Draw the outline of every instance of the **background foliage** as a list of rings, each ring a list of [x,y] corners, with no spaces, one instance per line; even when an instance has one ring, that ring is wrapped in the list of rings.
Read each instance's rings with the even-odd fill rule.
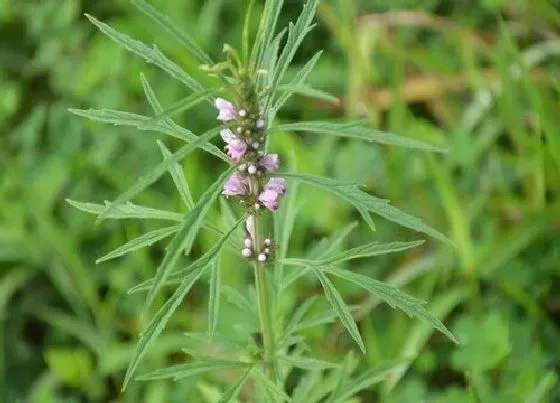
[[[278,118],[282,123],[311,118],[367,117],[375,127],[449,147],[446,156],[367,145],[358,141],[291,133],[274,135],[272,147],[294,161],[298,171],[364,183],[372,193],[417,216],[453,239],[457,248],[432,241],[417,249],[375,260],[361,259],[345,268],[389,281],[415,296],[429,300],[429,309],[447,324],[463,344],[457,348],[426,325],[396,312],[346,283],[336,284],[353,306],[368,351],[358,366],[363,369],[387,360],[406,359],[398,372],[359,397],[365,402],[551,402],[560,400],[558,373],[560,365],[560,302],[557,291],[560,284],[560,135],[559,2],[539,0],[417,1],[323,0],[319,9],[319,24],[304,43],[295,60],[301,64],[322,47],[326,51],[309,81],[314,87],[335,93],[343,100],[339,106],[296,97]],[[83,16],[84,11],[147,43],[154,43],[199,80],[208,80],[195,63],[125,1],[50,0],[46,1],[0,0],[0,333],[2,339],[0,389],[6,402],[137,402],[214,401],[237,373],[222,372],[223,378],[205,376],[182,382],[133,383],[125,396],[119,393],[122,377],[142,325],[140,296],[125,294],[131,284],[151,276],[163,249],[160,244],[96,266],[96,258],[160,223],[107,221],[96,227],[92,218],[69,207],[64,199],[105,201],[127,188],[142,173],[161,160],[155,134],[80,120],[66,111],[71,107],[114,108],[147,114],[151,111],[143,98],[139,73],[145,73],[166,106],[183,97],[183,90],[162,73],[127,54],[96,31]],[[229,0],[160,0],[151,2],[186,29],[218,60],[223,42],[239,43],[245,2]],[[297,256],[358,218],[349,206],[320,191],[299,186],[301,207],[288,255]],[[181,359],[180,348],[204,349],[203,341],[183,334],[205,329],[208,286],[197,284],[149,355],[145,370]],[[305,331],[313,354],[334,361],[355,361],[361,354],[346,356],[355,346],[339,325],[330,324]],[[182,164],[193,193],[198,196],[219,174],[202,152],[195,153]],[[181,201],[167,177],[137,199],[141,204],[181,210]],[[223,284],[236,288],[250,282],[251,273],[235,259],[223,261]],[[375,240],[416,240],[417,234],[378,220]],[[246,313],[232,304],[223,304],[219,330],[226,333],[246,320]],[[196,132],[216,117],[206,105],[177,119]],[[284,304],[296,306],[303,298],[320,292],[320,284],[311,280],[292,286]],[[348,247],[371,241],[369,229],[361,223],[348,237]],[[283,26],[298,14],[301,1],[287,1],[281,20]],[[198,240],[196,251],[207,250],[216,239],[209,235]],[[319,301],[312,309],[318,315],[328,307]],[[216,222],[224,219],[217,208],[212,214]],[[235,300],[233,292],[225,292],[224,300]]]

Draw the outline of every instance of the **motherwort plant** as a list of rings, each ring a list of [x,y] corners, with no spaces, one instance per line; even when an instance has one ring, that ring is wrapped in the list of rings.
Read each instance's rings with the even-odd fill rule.
[[[99,121],[157,132],[182,140],[185,144],[173,153],[158,142],[164,159],[112,202],[102,205],[69,201],[77,208],[98,215],[98,220],[109,218],[162,218],[179,214],[136,205],[129,202],[165,174],[170,173],[188,212],[179,217],[177,225],[148,232],[102,257],[100,261],[112,259],[172,236],[153,278],[131,288],[130,293],[146,293],[145,315],[162,289],[171,287],[174,291],[147,323],[130,361],[124,380],[123,390],[132,379],[180,379],[203,373],[232,369],[241,375],[222,395],[220,402],[234,401],[241,391],[252,401],[317,401],[342,402],[397,370],[402,363],[385,364],[352,378],[355,362],[351,355],[340,365],[304,355],[306,348],[305,338],[299,333],[306,327],[304,320],[315,298],[303,301],[294,312],[285,312],[278,302],[282,293],[301,277],[310,274],[318,280],[332,311],[311,323],[324,324],[338,318],[363,352],[365,347],[350,309],[330,280],[332,276],[344,279],[408,314],[427,322],[454,340],[443,324],[423,307],[423,302],[408,296],[392,286],[341,267],[349,260],[397,252],[419,246],[423,241],[382,243],[374,242],[340,252],[340,246],[353,225],[325,241],[309,255],[301,258],[287,258],[286,251],[296,213],[293,185],[303,184],[320,188],[352,204],[370,227],[374,229],[373,214],[446,242],[445,237],[416,218],[365,192],[356,184],[284,170],[279,155],[268,147],[268,137],[277,132],[299,131],[358,139],[368,142],[434,151],[438,148],[414,140],[366,128],[363,123],[299,122],[274,126],[276,113],[293,93],[331,100],[331,96],[306,85],[306,79],[320,56],[319,51],[286,83],[284,77],[297,49],[308,32],[312,30],[318,0],[307,0],[296,22],[277,33],[275,28],[284,0],[267,0],[254,41],[250,40],[249,30],[253,1],[249,4],[240,53],[229,45],[224,45],[225,60],[217,64],[167,17],[142,0],[130,0],[135,6],[201,62],[202,68],[216,79],[216,89],[207,89],[155,47],[148,47],[88,15],[89,20],[111,39],[131,52],[163,70],[192,93],[165,110],[146,78],[141,77],[146,97],[154,112],[152,117],[114,110],[71,110],[75,114]],[[210,274],[208,334],[198,336],[218,346],[210,356],[189,350],[193,358],[183,363],[138,376],[137,371],[145,355],[191,288],[208,269]],[[231,245],[254,270],[254,292],[237,293],[236,303],[255,317],[256,328],[236,335],[218,334],[216,330],[219,317],[221,288],[219,258]],[[197,201],[193,200],[179,162],[199,148],[228,164],[225,170]],[[218,125],[199,136],[176,124],[171,117],[208,101],[216,109]],[[209,208],[221,197],[238,206],[239,215],[225,231],[208,219]],[[184,256],[189,256],[197,235],[202,228],[217,233],[221,238],[207,251],[185,267],[180,265]],[[309,370],[289,397],[286,393],[286,379],[293,369]],[[223,142],[223,151],[210,142],[219,136]],[[241,231],[241,242],[233,240]],[[283,197],[290,195],[284,206]]]

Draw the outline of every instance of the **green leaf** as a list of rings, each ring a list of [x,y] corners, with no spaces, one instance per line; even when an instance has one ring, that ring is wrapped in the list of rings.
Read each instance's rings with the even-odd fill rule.
[[[301,321],[310,308],[316,300],[316,295],[305,300],[303,303],[299,304],[297,308],[293,314],[285,328],[281,339],[278,344],[281,344],[281,341],[291,335],[296,327]]]
[[[183,252],[189,253],[195,240],[199,230],[212,204],[219,195],[233,168],[231,168],[222,174],[218,180],[208,188],[191,211],[187,213],[177,233],[167,248],[163,261],[158,268],[151,288],[148,293],[145,303],[145,309],[149,308],[152,304],[157,294],[165,283],[169,273],[175,266]]]
[[[319,269],[336,276],[347,280],[366,290],[386,302],[393,308],[397,308],[401,310],[411,317],[416,317],[430,324],[448,337],[452,342],[459,343],[453,335],[435,316],[426,310],[423,306],[426,302],[415,298],[411,297],[394,287],[390,285],[363,275],[344,270],[331,267],[324,267]],[[315,271],[320,270],[315,268]]]
[[[282,52],[279,57],[277,66],[274,73],[274,86],[281,82],[288,67],[291,63],[296,52],[305,37],[313,28],[312,22],[315,15],[316,9],[319,2],[318,0],[308,0],[303,7],[302,11],[295,25],[290,22],[288,29],[288,37]]]
[[[268,400],[273,402],[278,401],[291,401],[290,397],[283,391],[280,385],[278,385],[268,378],[267,374],[264,374],[261,368],[256,368],[256,380],[261,384],[272,399],[273,400]]]
[[[368,388],[377,383],[381,382],[391,375],[391,373],[403,362],[388,362],[379,365],[376,367],[366,371],[357,378],[343,385],[338,391],[335,397],[330,399],[333,403],[342,403],[348,401],[348,399],[363,390]]]
[[[210,284],[209,299],[208,318],[209,322],[208,324],[209,330],[210,335],[213,336],[216,330],[218,322],[219,314],[220,303],[221,287],[221,281],[220,262],[217,256],[212,263],[211,270]]]
[[[321,260],[322,264],[325,265],[334,264],[353,259],[377,256],[398,252],[417,247],[423,244],[423,240],[418,241],[406,242],[394,242],[386,244],[383,244],[376,241],[350,249],[335,255]]]
[[[320,177],[304,174],[282,173],[281,175],[287,178],[319,187],[332,194],[339,197],[353,205],[360,213],[364,219],[373,230],[375,227],[373,221],[371,220],[370,213],[374,213],[388,220],[410,229],[424,233],[442,241],[450,242],[444,235],[427,225],[419,219],[404,212],[390,205],[389,201],[377,198],[361,190],[359,184],[338,181],[333,179]]]
[[[105,216],[105,218],[116,219],[148,219],[174,221],[182,221],[184,216],[182,214],[168,211],[161,210],[134,204],[129,202],[115,207],[110,213]],[[66,199],[67,202],[79,210],[84,212],[101,216],[106,210],[109,204],[106,200],[105,205],[91,203],[79,202],[68,199]]]
[[[312,269],[315,275],[319,280],[323,288],[327,300],[337,314],[341,321],[341,322],[358,345],[363,353],[365,353],[365,348],[357,326],[351,314],[349,309],[344,302],[341,296],[334,286],[321,270],[314,267]]]
[[[181,283],[174,293],[153,317],[142,334],[134,352],[133,356],[129,363],[123,384],[122,390],[125,390],[128,384],[145,354],[148,348],[164,329],[171,316],[181,303],[184,297],[193,285],[203,273],[205,268],[208,264],[219,252],[225,243],[238,226],[232,228],[207,252],[199,259],[200,263],[196,268],[186,275],[183,276]]]
[[[87,18],[112,40],[132,53],[138,56],[148,62],[157,66],[182,83],[193,91],[199,91],[204,87],[199,83],[176,64],[168,59],[163,53],[161,53],[155,45],[151,48],[139,41],[133,39],[126,35],[119,32],[113,28],[88,14],[84,14]]]
[[[119,257],[142,248],[150,246],[159,241],[166,238],[179,230],[180,226],[176,225],[174,226],[166,227],[148,232],[138,237],[127,242],[123,245],[117,248],[96,260],[96,264]]]
[[[265,7],[261,16],[260,22],[251,55],[251,63],[257,69],[261,68],[266,60],[264,56],[267,50],[270,47],[280,12],[283,5],[284,0],[269,0],[265,2]]]
[[[295,367],[308,370],[323,370],[335,368],[340,365],[335,363],[319,360],[314,358],[295,356],[296,355],[287,355],[285,356],[278,356],[279,359],[286,362]]]
[[[439,152],[447,152],[444,148],[438,146],[427,144],[417,140],[369,128],[362,125],[350,125],[346,123],[337,123],[318,121],[302,122],[287,124],[276,126],[270,129],[276,131],[303,131],[349,138],[354,138],[385,145],[390,145],[408,148]]]
[[[329,256],[340,248],[345,239],[347,238],[351,231],[357,227],[358,223],[357,221],[354,221],[349,224],[343,228],[332,235],[331,237],[322,239],[308,252],[307,257],[310,260],[317,260]]]
[[[551,370],[544,375],[537,386],[532,392],[529,397],[525,401],[525,403],[539,403],[545,401],[546,396],[554,387],[558,383],[559,377],[555,371]]]
[[[246,382],[254,367],[255,366],[250,366],[246,371],[243,376],[240,377],[235,383],[231,385],[218,402],[219,403],[229,403],[233,402],[239,393]]]
[[[144,176],[138,179],[134,185],[117,197],[117,199],[108,205],[103,213],[98,217],[98,221],[102,220],[112,213],[114,209],[133,198],[162,176],[173,165],[218,135],[221,128],[219,127],[210,130],[193,142],[182,147],[170,157],[165,159]]]
[[[173,165],[169,168],[169,172],[177,189],[178,190],[182,200],[189,210],[193,209],[195,205],[191,192],[182,169],[181,165],[177,164],[171,164]],[[164,159],[169,158],[173,155],[162,142],[158,141],[157,143],[160,148],[162,154]]]
[[[195,56],[199,61],[210,65],[214,63],[210,57],[197,45],[189,35],[184,32],[177,26],[173,22],[169,17],[160,13],[153,7],[142,0],[130,0],[131,3],[153,21],[157,25],[165,30],[185,48],[189,52]]]
[[[301,84],[295,85],[289,84],[284,85],[280,85],[277,91],[285,93],[294,94],[294,93],[308,97],[317,99],[336,104],[340,101],[337,97],[324,91],[316,89],[307,85]]]
[[[154,380],[169,379],[178,380],[209,372],[213,372],[221,370],[240,368],[252,367],[254,363],[250,362],[246,362],[229,360],[222,360],[207,358],[202,359],[198,359],[194,362],[176,365],[166,368],[160,369],[138,377],[135,379],[140,381]]]
[[[280,44],[284,37],[288,29],[285,28],[277,34],[274,39],[270,45],[266,50],[264,58],[264,63],[262,67],[266,72],[266,75],[262,78],[265,83],[264,88],[273,88],[274,78],[274,73],[278,59],[279,55],[279,50]],[[271,97],[275,94],[272,92],[268,92],[265,103],[267,105],[269,104]],[[273,115],[270,115],[270,111],[268,111],[269,115],[267,116],[267,120],[270,121]]]
[[[278,97],[272,108],[272,116],[275,116],[277,111],[281,108],[284,104],[295,91],[290,88],[295,88],[304,84],[308,76],[313,69],[316,63],[321,56],[324,51],[320,51],[315,53],[311,59],[297,72],[294,78],[288,85],[281,86],[277,89],[284,92]]]

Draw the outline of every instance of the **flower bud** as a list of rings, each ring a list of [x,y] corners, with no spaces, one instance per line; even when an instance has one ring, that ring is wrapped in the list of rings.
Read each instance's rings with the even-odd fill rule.
[[[252,253],[252,250],[248,248],[244,248],[241,253],[243,257],[247,258],[251,257]]]

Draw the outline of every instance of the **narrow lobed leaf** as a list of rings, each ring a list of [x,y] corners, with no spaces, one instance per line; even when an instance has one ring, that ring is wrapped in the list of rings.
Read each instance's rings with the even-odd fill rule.
[[[175,25],[169,17],[160,13],[153,7],[143,0],[129,0],[136,8],[142,12],[157,25],[166,31],[175,39],[188,51],[197,58],[200,62],[212,65],[214,63],[210,57],[198,46],[190,36]]]
[[[169,172],[185,206],[190,210],[194,209],[195,204],[189,187],[184,174],[181,166],[178,163],[170,165]],[[162,142],[158,141],[157,143],[164,159],[169,158],[173,155]]]
[[[116,207],[105,217],[111,219],[148,219],[174,221],[182,221],[184,215],[177,213],[163,210],[155,209],[131,203],[126,203]],[[92,203],[73,201],[75,200],[66,199],[67,202],[79,210],[84,212],[100,216],[106,211],[108,202],[104,205]]]
[[[365,353],[365,348],[357,326],[352,316],[348,307],[344,302],[342,297],[330,281],[320,269],[313,267],[312,269],[315,275],[319,280],[323,288],[327,300],[337,314],[341,322],[358,345],[363,353]]]
[[[155,45],[151,48],[139,41],[133,39],[126,35],[119,32],[110,26],[98,20],[89,14],[84,15],[106,35],[115,42],[134,54],[148,62],[155,65],[182,83],[193,91],[199,91],[204,87],[199,83],[176,64],[168,59],[163,53],[161,53]]]
[[[278,357],[279,359],[288,363],[294,367],[312,371],[317,371],[335,368],[339,366],[339,364],[334,363],[316,359],[314,358],[297,356],[293,355],[283,355]]]
[[[208,322],[209,333],[211,337],[214,335],[217,327],[219,315],[220,306],[221,284],[221,280],[220,261],[219,257],[216,257],[211,264],[210,290],[209,293]]]
[[[346,123],[336,123],[320,121],[313,121],[311,122],[301,122],[279,125],[272,128],[269,130],[282,131],[304,131],[313,133],[317,133],[342,137],[359,139],[374,143],[416,149],[445,153],[446,149],[438,146],[432,145],[413,139],[369,128],[362,125],[349,125]]]
[[[191,271],[188,275],[184,276],[181,283],[174,293],[152,318],[142,334],[129,363],[125,376],[122,389],[124,391],[149,347],[164,329],[168,321],[183,299],[190,289],[202,274],[207,265],[219,252],[225,243],[236,229],[237,226],[231,229],[206,253],[198,260],[204,260],[207,264],[200,264],[196,270]]]
[[[161,288],[164,284],[170,271],[174,268],[183,251],[189,252],[193,245],[199,230],[212,204],[220,194],[224,184],[228,178],[232,169],[229,169],[223,173],[215,183],[210,186],[200,198],[195,206],[185,217],[181,225],[179,230],[171,242],[167,249],[163,260],[156,272],[152,286],[146,298],[145,305],[146,309],[150,307]]]
[[[234,401],[248,379],[254,367],[255,366],[250,366],[246,371],[235,383],[231,385],[217,403],[230,403]]]
[[[146,381],[151,380],[171,379],[176,380],[182,379],[209,372],[214,372],[222,370],[251,367],[254,363],[248,362],[228,360],[223,360],[207,358],[201,359],[197,357],[196,361],[172,366],[167,368],[159,369],[136,378],[136,380]]]
[[[145,247],[148,247],[161,240],[166,238],[179,230],[179,224],[174,226],[166,227],[148,232],[138,237],[127,242],[123,245],[117,248],[96,260],[96,264],[119,257]]]

